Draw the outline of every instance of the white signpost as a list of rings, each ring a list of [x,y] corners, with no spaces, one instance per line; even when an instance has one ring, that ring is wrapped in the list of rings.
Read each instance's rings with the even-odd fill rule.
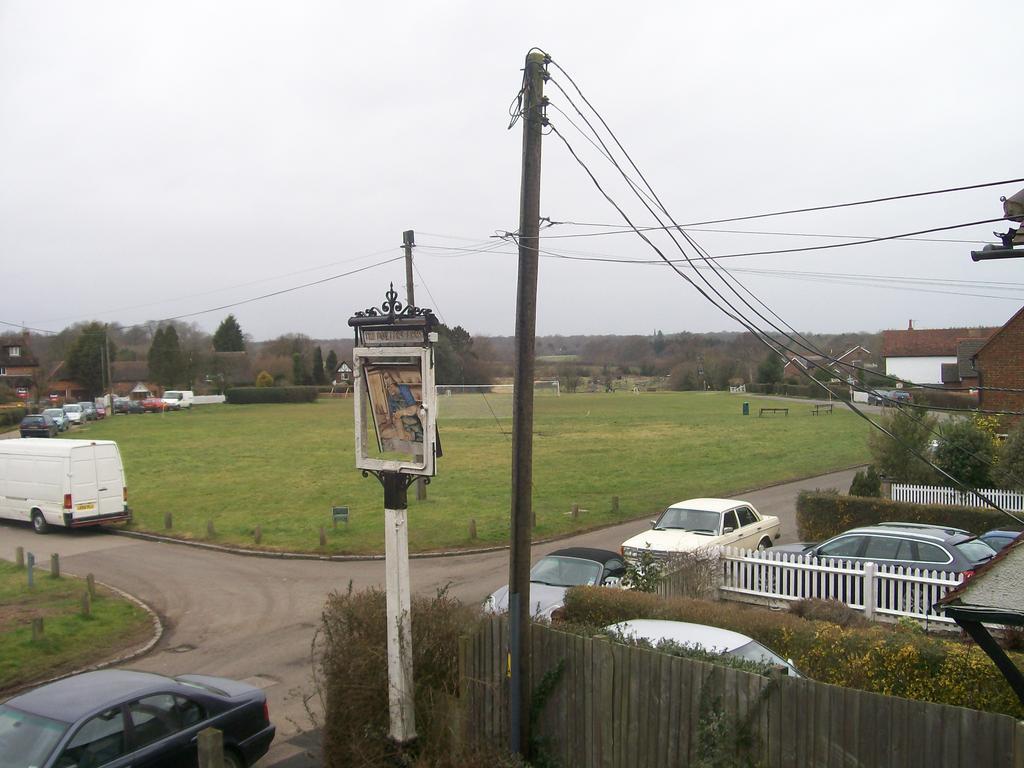
[[[416,738],[411,636],[407,488],[416,479],[435,475],[435,460],[440,454],[436,431],[436,395],[433,350],[437,320],[430,310],[401,305],[392,284],[382,305],[359,312],[348,321],[356,335],[353,359],[356,465],[365,474],[375,474],[384,488],[386,584],[390,735],[400,748]]]

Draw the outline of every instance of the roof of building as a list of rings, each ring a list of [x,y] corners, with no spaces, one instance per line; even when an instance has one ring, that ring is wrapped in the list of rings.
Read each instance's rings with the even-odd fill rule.
[[[21,335],[6,334],[0,336],[0,365],[11,366],[35,367],[39,365],[29,346],[27,338]],[[17,347],[21,353],[17,356],[10,356],[9,347]]]
[[[999,336],[1002,332],[1013,324],[1017,319],[1024,317],[1024,307],[1023,307],[1015,313],[1004,325],[997,329],[988,337],[983,345],[979,349],[975,351],[974,356],[976,357],[983,352],[990,342]]]
[[[149,369],[148,362],[144,360],[124,361],[114,361],[111,365],[111,373],[112,379],[116,382],[133,382],[149,378]]]
[[[1024,569],[1024,534],[1004,548],[992,559],[978,567],[973,576],[939,600],[937,604],[951,609],[948,613],[974,613],[977,620],[992,621],[991,617],[998,616],[997,623],[1024,623],[1024,594],[1018,588],[1021,573]],[[1017,621],[1005,621],[1016,617]]]
[[[941,363],[941,383],[946,384],[956,384],[960,383],[961,379],[960,369],[958,363]],[[976,373],[972,374],[976,376]]]
[[[947,328],[943,329],[924,329],[886,330],[882,332],[883,356],[887,358],[898,357],[925,357],[944,356],[953,357],[957,355],[959,341],[966,339],[988,340],[999,329],[993,328]]]
[[[978,378],[978,373],[974,365],[973,359],[976,354],[987,342],[987,340],[979,339],[962,339],[958,342],[957,351],[957,366],[960,379],[974,378]]]

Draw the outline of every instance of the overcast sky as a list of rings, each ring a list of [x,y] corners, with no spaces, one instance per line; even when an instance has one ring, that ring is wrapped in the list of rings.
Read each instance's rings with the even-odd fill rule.
[[[518,227],[521,126],[508,130],[508,107],[519,87],[524,56],[531,46],[541,46],[572,76],[619,137],[676,221],[686,223],[1021,177],[1019,54],[1024,2],[707,3],[575,2],[548,3],[128,2],[0,0],[0,320],[47,330],[90,319],[128,324],[195,313],[399,257],[402,230],[416,230],[417,302],[477,334],[513,333],[517,256],[491,235]],[[1024,261],[971,262],[971,243],[898,241],[797,254],[751,256],[721,260],[738,280],[800,330],[827,332],[914,326],[1001,325],[1024,303]],[[641,333],[740,329],[667,268],[544,258],[541,262],[537,333]],[[348,336],[347,317],[382,298],[390,280],[404,293],[404,267],[399,261],[265,300],[184,318],[212,331],[230,310],[257,340],[295,331],[321,338]],[[958,194],[719,225],[723,229],[879,237],[1001,216],[999,197],[1024,188],[1023,182]],[[541,214],[558,221],[621,222],[556,136],[545,137]],[[836,239],[694,231],[690,234],[713,255],[836,243]],[[654,255],[633,235],[547,239],[541,247],[564,254],[649,260]],[[548,116],[639,224],[653,221],[589,144],[553,106]],[[992,224],[930,236],[991,241]],[[883,276],[856,286],[834,281],[837,275]],[[559,224],[548,235],[591,233],[594,229]],[[573,113],[562,94],[549,83],[551,103]]]

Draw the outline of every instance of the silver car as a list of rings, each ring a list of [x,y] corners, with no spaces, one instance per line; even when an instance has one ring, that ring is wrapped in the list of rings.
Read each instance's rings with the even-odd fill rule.
[[[63,406],[63,410],[67,418],[70,425],[80,425],[85,423],[86,419],[86,415],[84,410],[81,405],[72,403]]]
[[[62,408],[48,408],[43,411],[43,414],[49,416],[57,423],[59,431],[63,432],[68,430],[70,426],[67,416]]]

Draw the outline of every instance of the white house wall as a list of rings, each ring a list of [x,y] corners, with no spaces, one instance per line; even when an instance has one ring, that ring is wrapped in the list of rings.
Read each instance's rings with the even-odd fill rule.
[[[941,383],[941,365],[947,363],[957,363],[956,355],[939,357],[907,357],[885,358],[885,365],[886,374],[917,383],[936,384]]]

